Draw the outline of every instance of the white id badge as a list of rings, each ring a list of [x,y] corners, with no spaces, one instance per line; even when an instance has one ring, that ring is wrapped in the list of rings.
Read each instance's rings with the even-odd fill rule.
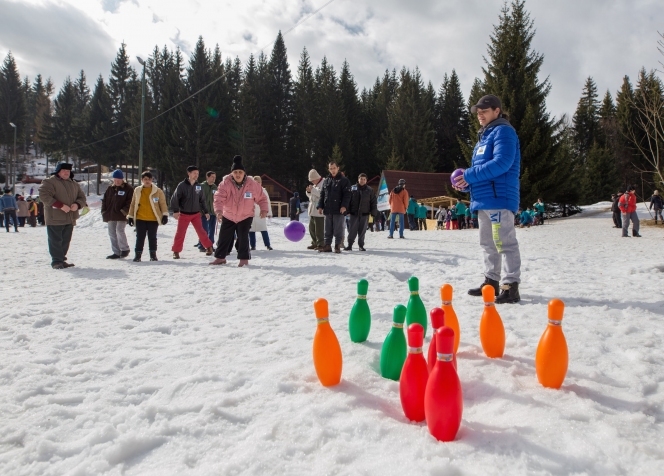
[[[477,155],[483,155],[485,151],[486,147],[487,146],[482,146],[478,148]]]
[[[196,186],[196,191],[201,191],[201,186]]]
[[[244,196],[245,199],[249,199],[253,198],[251,192],[246,192]]]
[[[118,195],[120,196],[124,196],[125,194],[125,192],[123,191],[118,191]]]
[[[153,200],[153,202],[159,202],[159,198],[158,197],[154,197]]]

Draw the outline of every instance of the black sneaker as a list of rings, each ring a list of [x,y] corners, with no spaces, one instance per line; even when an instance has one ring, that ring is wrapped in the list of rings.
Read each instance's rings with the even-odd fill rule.
[[[500,291],[499,282],[485,277],[484,283],[477,288],[473,288],[468,291],[468,295],[482,297],[482,288],[486,285],[490,285],[494,287],[495,294],[497,297]]]
[[[359,251],[366,251],[366,249],[364,247],[360,246],[359,249]]]
[[[136,252],[134,257],[133,262],[141,262],[142,252]]]
[[[634,237],[642,237],[638,232],[634,232],[633,230],[632,235]]]
[[[156,256],[156,251],[150,251],[149,253],[150,257],[150,261],[158,261],[157,254]]]
[[[53,263],[52,266],[53,269],[65,269],[65,267],[64,263],[60,262],[58,263]]]
[[[352,245],[350,245],[348,246],[342,249],[345,251],[352,251]]]
[[[130,250],[125,250],[127,251],[122,251],[120,256],[121,258],[125,258],[125,257],[129,256],[130,252]]]
[[[114,254],[107,256],[106,259],[117,259],[121,258],[121,256]]]
[[[269,246],[267,246],[266,249],[271,251],[272,249],[273,251],[273,248]]]
[[[500,286],[501,294],[496,298],[495,303],[498,304],[512,303],[516,303],[520,301],[520,297],[518,288],[519,284],[517,283],[507,283]]]

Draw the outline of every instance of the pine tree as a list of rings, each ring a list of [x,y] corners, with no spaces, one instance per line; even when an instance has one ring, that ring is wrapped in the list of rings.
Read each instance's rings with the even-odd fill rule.
[[[629,76],[624,76],[621,88],[618,92],[616,98],[616,118],[619,130],[623,138],[628,142],[632,132],[638,133],[634,128],[637,113],[634,107],[634,103],[635,97],[633,88]],[[623,152],[617,156],[617,166],[621,180],[621,185],[635,184],[639,175],[634,168],[633,163],[637,158],[633,149],[627,147]]]
[[[584,86],[581,99],[580,99],[575,113],[573,119],[575,139],[578,154],[584,159],[597,140],[600,132],[599,111],[600,106],[598,100],[597,87],[592,77],[588,77]]]
[[[460,140],[459,144],[464,158],[463,166],[470,166],[472,163],[472,159],[474,148],[474,146],[478,139],[478,132],[481,126],[480,125],[476,115],[468,114],[468,121],[469,126],[468,135],[468,141],[464,143]],[[469,96],[467,106],[467,110],[470,111],[470,108],[478,102],[485,94],[485,85],[479,78],[475,78]]]
[[[53,113],[50,124],[46,128],[45,150],[59,160],[63,160],[69,162],[72,156],[71,150],[76,147],[79,134],[76,121],[77,107],[77,95],[76,88],[68,76],[53,103]]]
[[[308,51],[305,47],[301,54],[296,78],[293,85],[293,102],[291,136],[291,153],[294,163],[293,178],[298,180],[298,189],[301,183],[307,176],[307,172],[313,165],[315,130],[315,89],[314,76]]]
[[[133,70],[129,63],[129,59],[126,49],[126,45],[122,42],[115,59],[111,66],[111,73],[109,81],[109,95],[111,99],[113,111],[113,134],[120,134],[112,139],[108,143],[108,147],[112,150],[116,151],[116,164],[128,163],[129,159],[126,154],[128,140],[126,134],[122,134],[128,127],[131,108],[129,102],[129,84],[132,78]]]
[[[342,142],[347,176],[351,177],[351,181],[362,172],[367,173],[365,164],[361,156],[363,138],[362,127],[361,107],[358,96],[357,86],[347,61],[343,62],[339,78],[339,91],[346,130],[344,136],[344,141]]]
[[[464,100],[459,79],[454,69],[450,76],[446,75],[440,89],[436,106],[436,119],[435,126],[438,152],[436,168],[436,172],[450,172],[465,162],[462,145],[469,143],[469,121],[468,106]]]
[[[500,21],[491,35],[486,62],[484,85],[484,93],[497,95],[502,101],[503,113],[508,113],[511,123],[517,131],[521,147],[521,186],[522,202],[533,203],[538,197],[548,201],[556,201],[557,190],[568,177],[568,170],[556,170],[554,158],[557,146],[555,134],[559,125],[554,122],[546,110],[546,100],[551,88],[548,78],[541,82],[538,78],[544,57],[540,54],[531,50],[531,45],[535,32],[533,24],[522,0],[514,0],[509,7],[505,4],[499,17]],[[473,132],[470,137],[477,137]]]
[[[9,52],[0,68],[0,144],[11,148],[13,155],[14,133],[14,129],[9,123],[15,124],[17,128],[16,130],[17,144],[22,144],[26,131],[26,125],[27,113],[25,91],[19,74],[17,65],[11,52]]]
[[[343,143],[347,128],[343,111],[343,105],[339,89],[337,76],[333,66],[329,64],[325,56],[320,65],[315,71],[314,80],[316,86],[314,98],[315,114],[315,138],[313,149],[313,165],[318,170],[327,170],[326,162],[333,150],[334,146]]]
[[[45,85],[41,74],[38,74],[33,84],[32,91],[32,122],[31,122],[34,133],[33,139],[37,156],[41,156],[42,150],[41,143],[44,136],[44,126],[50,122],[51,104],[50,95],[52,91],[52,85],[49,79]]]
[[[606,201],[611,194],[615,192],[619,184],[619,179],[616,171],[614,158],[608,149],[601,146],[596,140],[587,154],[585,162],[585,176],[582,184],[582,188],[585,199],[585,203],[594,203],[600,201]]]
[[[112,161],[112,152],[103,140],[112,135],[113,126],[112,121],[113,117],[112,102],[108,92],[108,89],[101,74],[97,79],[90,103],[87,126],[89,141],[94,144],[89,147],[91,156],[95,158],[97,165],[97,184],[96,193],[99,194],[99,185],[101,178],[101,165],[111,165]]]
[[[434,170],[436,149],[435,140],[435,133],[431,122],[432,113],[418,68],[412,73],[404,68],[400,75],[400,82],[395,102],[389,112],[389,134],[392,153],[388,165],[392,167],[400,165],[402,169],[412,171],[430,172]]]

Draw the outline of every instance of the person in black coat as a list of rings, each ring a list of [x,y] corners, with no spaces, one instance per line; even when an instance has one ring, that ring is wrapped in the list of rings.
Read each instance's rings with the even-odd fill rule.
[[[293,197],[289,201],[289,216],[291,221],[299,221],[299,217],[301,210],[301,205],[299,196],[299,192],[295,192]]]
[[[658,214],[661,222],[664,223],[664,218],[662,218],[663,201],[661,196],[658,190],[655,190],[653,195],[650,200],[650,207],[651,211],[654,207],[655,215],[655,225],[657,223]]]
[[[611,210],[613,215],[614,228],[622,228],[622,220],[621,211],[619,207],[619,199],[623,192],[619,192],[619,195],[613,194],[611,196],[612,203]]]
[[[365,236],[368,225],[369,215],[377,217],[377,198],[372,188],[367,185],[367,174],[361,173],[358,178],[358,183],[351,187],[351,198],[349,208],[350,220],[350,224],[348,240],[348,246],[343,250],[350,251],[357,236],[360,251],[365,251],[364,244]]]
[[[324,246],[321,252],[332,252],[332,246],[331,248],[333,237],[335,241],[334,253],[340,253],[344,237],[345,215],[349,206],[351,196],[349,180],[341,173],[336,162],[332,161],[328,163],[328,168],[330,175],[324,180],[321,190],[320,198],[317,206],[318,212],[325,215],[324,232]]]

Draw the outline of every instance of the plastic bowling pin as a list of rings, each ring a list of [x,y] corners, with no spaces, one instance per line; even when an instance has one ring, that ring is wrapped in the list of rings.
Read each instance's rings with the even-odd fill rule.
[[[461,385],[457,373],[452,364],[454,339],[454,331],[450,328],[445,326],[437,330],[435,337],[438,351],[436,364],[428,379],[425,394],[425,412],[427,425],[431,434],[439,441],[453,441],[461,424],[463,408],[463,398]]]
[[[454,349],[454,354],[457,354],[460,341],[460,328],[457,316],[452,305],[453,291],[453,287],[449,284],[444,284],[440,289],[442,304],[441,308],[445,311],[445,325],[453,330],[455,334]]]
[[[493,286],[485,285],[482,289],[482,294],[484,302],[484,309],[480,323],[480,338],[482,347],[488,358],[500,358],[503,356],[505,347],[505,333],[503,324],[495,306],[495,292]]]
[[[440,308],[435,308],[430,311],[430,315],[432,327],[432,333],[433,335],[429,346],[427,363],[429,372],[431,372],[437,360],[437,348],[435,336],[437,329],[441,328],[446,325],[447,317],[444,311]],[[456,371],[457,368],[456,353],[453,358],[453,364]]]
[[[409,420],[417,422],[424,421],[425,417],[424,402],[426,387],[429,375],[428,367],[423,355],[423,346],[424,332],[422,326],[415,322],[408,327],[408,354],[403,367],[400,382],[400,397],[403,410],[405,415]]]
[[[361,279],[357,285],[358,295],[355,303],[351,311],[349,319],[349,328],[350,338],[352,342],[359,343],[366,341],[369,334],[371,323],[371,313],[367,301],[368,281],[365,279]]]
[[[539,382],[545,387],[559,389],[565,378],[568,366],[568,349],[565,337],[562,328],[562,321],[564,309],[564,304],[561,300],[553,299],[548,303],[548,324],[539,342],[535,359],[536,371]]]
[[[423,328],[425,337],[426,336],[427,326],[427,314],[426,309],[419,295],[419,279],[413,276],[408,279],[408,284],[410,291],[410,296],[407,308],[406,321],[407,325],[409,326],[414,323],[419,323]]]
[[[393,316],[393,324],[391,329],[384,341],[381,351],[380,366],[381,376],[392,380],[399,381],[406,355],[406,340],[403,329],[406,313],[406,307],[402,305],[398,305],[394,307]]]
[[[328,300],[319,297],[314,303],[314,308],[317,320],[317,329],[314,337],[313,346],[313,359],[316,372],[320,381],[323,386],[334,386],[340,382],[342,370],[342,358],[341,349],[337,338],[329,323]]]

